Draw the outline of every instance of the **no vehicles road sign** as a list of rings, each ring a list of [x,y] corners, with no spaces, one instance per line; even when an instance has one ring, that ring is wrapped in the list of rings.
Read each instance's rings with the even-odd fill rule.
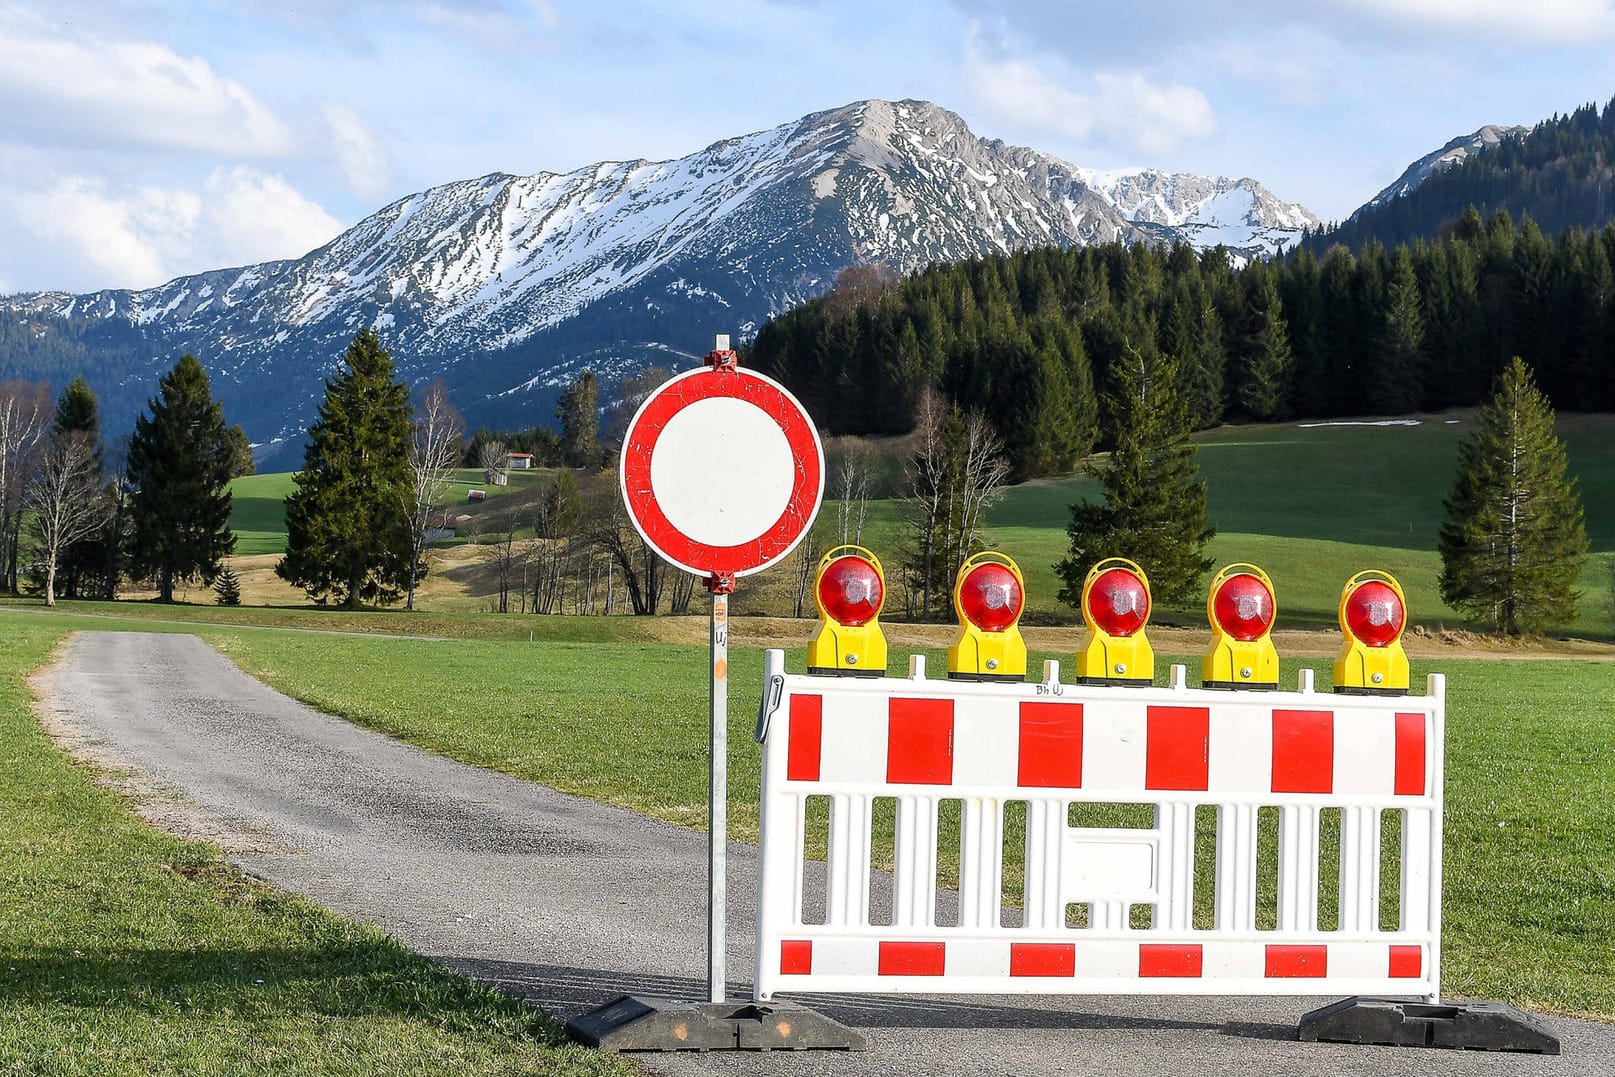
[[[711,577],[739,577],[760,571],[785,557],[809,530],[820,506],[824,482],[823,451],[814,425],[800,403],[776,381],[752,371],[721,364],[682,373],[651,393],[636,413],[625,436],[620,477],[625,505],[638,534],[665,560],[691,573]]]

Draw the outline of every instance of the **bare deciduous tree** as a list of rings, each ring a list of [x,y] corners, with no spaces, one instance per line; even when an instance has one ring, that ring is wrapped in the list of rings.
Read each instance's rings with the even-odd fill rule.
[[[842,544],[861,544],[867,513],[877,474],[878,456],[868,443],[856,437],[842,437],[833,442],[830,448],[830,487],[838,502],[837,516]]]
[[[446,502],[453,471],[460,458],[464,421],[448,399],[447,388],[441,380],[435,380],[424,392],[416,406],[410,455],[411,490],[412,564],[407,591],[406,608],[412,610],[426,544],[436,514]]]
[[[56,575],[62,551],[70,545],[89,536],[104,525],[107,511],[98,479],[98,469],[93,440],[84,433],[75,431],[59,435],[48,444],[40,458],[39,465],[27,484],[25,501],[45,559],[46,605],[54,608]]]
[[[917,540],[921,572],[920,588],[909,590],[908,615],[929,616],[931,608],[931,587],[940,531],[944,520],[944,507],[948,494],[945,428],[948,417],[948,403],[941,393],[931,386],[925,386],[917,399],[912,451],[905,464],[911,522]],[[914,597],[920,598],[919,611],[912,609]]]
[[[48,387],[39,383],[12,381],[0,386],[0,574],[7,588],[14,593],[17,589],[20,540],[27,476],[31,471],[49,423],[53,406]]]
[[[958,487],[959,512],[948,565],[950,578],[982,541],[987,509],[1002,496],[1002,487],[1011,470],[1003,451],[1003,443],[984,414],[977,409],[965,416],[961,466]]]
[[[478,453],[477,466],[483,470],[486,482],[492,485],[505,485],[508,480],[506,470],[508,454],[506,445],[502,440],[490,439],[478,443]]]

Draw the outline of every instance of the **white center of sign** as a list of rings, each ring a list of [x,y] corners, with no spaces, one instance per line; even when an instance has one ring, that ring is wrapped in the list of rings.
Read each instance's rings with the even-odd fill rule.
[[[797,465],[788,442],[777,421],[754,404],[729,397],[714,397],[689,404],[669,420],[656,440],[650,463],[650,481],[654,496],[672,526],[691,540],[714,547],[737,546],[758,539],[780,519],[795,485]]]

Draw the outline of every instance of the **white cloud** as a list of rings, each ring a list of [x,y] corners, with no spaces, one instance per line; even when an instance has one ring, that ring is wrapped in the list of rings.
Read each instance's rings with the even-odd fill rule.
[[[291,153],[295,143],[294,133],[240,83],[217,73],[205,59],[182,56],[164,45],[140,41],[113,41],[69,30],[11,7],[0,8],[0,133],[20,134],[37,143],[82,147],[134,146],[181,149],[237,156],[270,157]]]
[[[150,287],[183,274],[301,255],[333,238],[342,226],[321,207],[305,198],[281,177],[240,166],[216,169],[197,190],[145,186],[115,191],[102,179],[79,176],[66,177],[45,190],[10,197],[20,223],[39,238],[55,245],[64,261],[77,264],[78,290],[102,287]]]
[[[1348,6],[1392,22],[1455,31],[1465,36],[1479,35],[1512,43],[1583,45],[1615,37],[1615,4],[1608,0],[1480,0],[1346,0]]]
[[[1185,142],[1214,135],[1218,125],[1208,100],[1198,88],[1182,84],[1158,84],[1138,72],[1094,74],[1091,92],[1080,93],[1069,90],[1023,59],[986,57],[973,51],[968,75],[975,98],[1005,122],[1072,140],[1096,140],[1154,157],[1172,154]]]
[[[386,148],[356,111],[346,106],[332,103],[324,106],[321,113],[336,162],[353,193],[364,199],[374,199],[386,191],[390,175],[390,164]]]

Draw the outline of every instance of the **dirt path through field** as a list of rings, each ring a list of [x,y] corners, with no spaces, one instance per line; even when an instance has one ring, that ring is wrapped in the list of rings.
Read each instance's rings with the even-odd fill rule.
[[[97,632],[74,636],[55,667],[39,679],[52,725],[67,728],[99,760],[134,768],[215,821],[206,836],[251,835],[233,857],[246,871],[394,934],[416,950],[526,996],[561,1015],[579,1012],[624,991],[697,998],[704,964],[705,838],[697,833],[442,758],[314,711],[254,681],[194,636]],[[661,1056],[648,1060],[655,1070],[677,1075],[768,1073],[791,1075],[984,1074],[1247,1075],[1606,1075],[1615,1070],[1615,1027],[1578,1020],[1558,1020],[1566,1052],[1559,1058],[1308,1045],[1292,1039],[1296,1020],[1312,1003],[1291,999],[1010,998],[944,999],[820,996],[812,1004],[867,1033],[875,1046],[865,1054]],[[731,847],[729,950],[734,994],[748,993],[756,849]],[[170,825],[186,827],[189,811],[169,814]]]

